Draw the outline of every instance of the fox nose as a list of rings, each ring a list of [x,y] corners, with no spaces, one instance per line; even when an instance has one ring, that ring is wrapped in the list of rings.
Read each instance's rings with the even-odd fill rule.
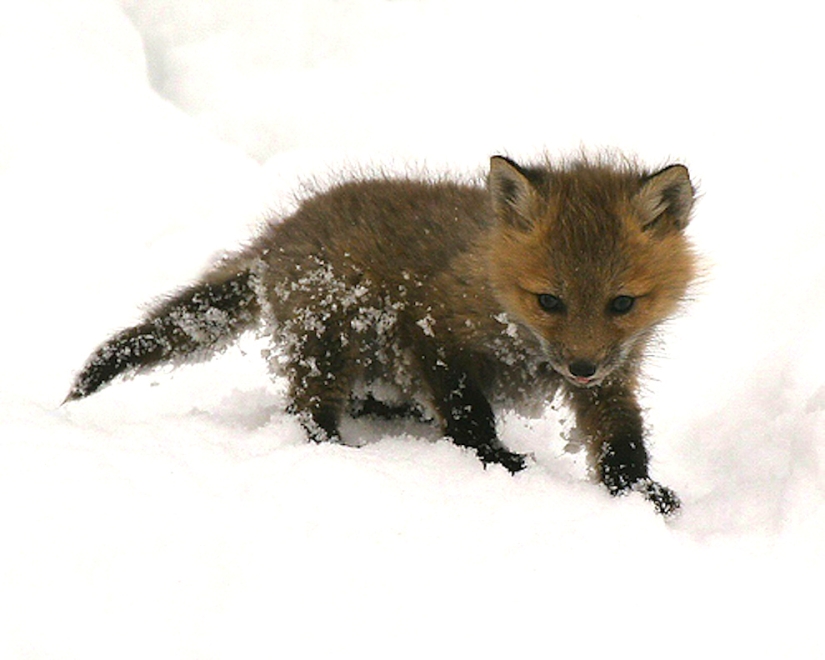
[[[595,364],[587,360],[578,359],[571,362],[568,366],[569,371],[571,375],[577,378],[589,378],[595,375],[597,368]]]

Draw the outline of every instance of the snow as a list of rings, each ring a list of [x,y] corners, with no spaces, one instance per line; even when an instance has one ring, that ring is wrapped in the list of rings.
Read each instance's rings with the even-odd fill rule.
[[[825,584],[825,348],[825,210],[820,192],[823,98],[815,83],[825,51],[811,3],[774,5],[623,3],[483,3],[464,0],[31,0],[0,5],[0,204],[4,321],[0,350],[0,658],[472,657],[557,655],[822,657],[818,602]],[[360,447],[309,444],[296,421],[284,413],[284,383],[269,381],[259,342],[250,338],[212,362],[120,382],[88,399],[61,407],[73,375],[99,341],[140,318],[141,306],[191,280],[223,249],[242,244],[267,215],[294,207],[296,194],[344,169],[420,167],[461,176],[482,170],[491,154],[569,153],[581,147],[626,149],[647,163],[685,162],[703,194],[690,231],[708,266],[694,303],[674,322],[652,363],[644,402],[652,435],[653,473],[683,498],[683,515],[666,523],[639,497],[613,499],[587,479],[563,408],[531,421],[507,415],[500,430],[510,448],[534,453],[537,463],[514,477],[441,440],[432,428],[417,423],[349,421],[342,431]]]

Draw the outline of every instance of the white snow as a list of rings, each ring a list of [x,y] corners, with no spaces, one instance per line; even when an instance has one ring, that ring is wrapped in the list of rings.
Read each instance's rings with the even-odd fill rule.
[[[825,210],[821,192],[824,102],[819,83],[825,51],[814,4],[601,2],[549,3],[446,0],[28,0],[0,3],[0,271],[3,283],[0,401],[0,658],[46,658],[615,657],[822,657],[821,596],[825,587]],[[291,209],[297,193],[343,169],[424,167],[461,174],[482,170],[491,154],[569,153],[580,147],[626,149],[652,165],[677,160],[687,164],[703,190],[691,232],[707,262],[707,275],[686,315],[670,324],[665,344],[651,364],[647,395],[654,475],[681,494],[685,511],[667,523],[640,497],[614,499],[586,480],[582,456],[569,453],[564,409],[530,422],[508,415],[500,428],[510,448],[535,453],[537,463],[516,476],[488,468],[422,424],[348,422],[342,432],[362,447],[308,444],[297,422],[283,412],[284,384],[268,380],[260,344],[250,338],[215,361],[117,383],[87,400],[60,407],[75,372],[98,342],[139,318],[141,306],[191,280],[220,250],[240,245],[271,210]]]

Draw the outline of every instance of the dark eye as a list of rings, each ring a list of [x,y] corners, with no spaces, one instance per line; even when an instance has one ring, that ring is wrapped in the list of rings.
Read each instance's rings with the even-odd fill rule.
[[[564,305],[560,298],[551,294],[538,294],[538,300],[539,304],[544,311],[549,312],[560,312],[564,310]]]
[[[621,315],[630,312],[635,303],[635,298],[627,295],[619,295],[610,302],[609,307],[610,312]]]

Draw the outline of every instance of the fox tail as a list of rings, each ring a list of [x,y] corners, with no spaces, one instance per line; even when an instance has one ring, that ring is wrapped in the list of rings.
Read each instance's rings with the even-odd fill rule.
[[[231,343],[245,331],[254,328],[259,321],[261,310],[255,286],[255,275],[249,267],[238,269],[222,269],[215,271],[196,284],[175,294],[151,310],[140,324],[123,330],[106,341],[93,352],[76,378],[64,403],[83,398],[94,393],[118,376],[134,374],[167,362],[181,362],[207,359]]]

